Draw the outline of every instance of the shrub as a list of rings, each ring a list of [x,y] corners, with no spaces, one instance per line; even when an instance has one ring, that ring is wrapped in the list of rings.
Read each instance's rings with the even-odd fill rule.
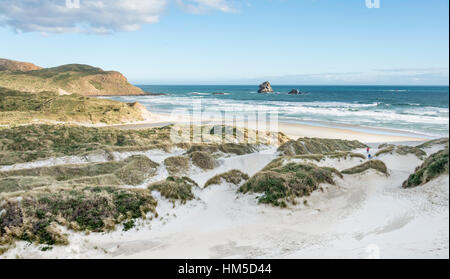
[[[198,187],[198,184],[194,181],[187,177],[173,177],[169,176],[165,181],[156,182],[148,186],[151,191],[159,191],[163,197],[172,201],[180,200],[183,204],[190,200],[194,199],[194,195],[192,192],[192,187]]]
[[[258,173],[238,189],[240,193],[246,193],[250,192],[257,193],[262,193],[263,195],[259,197],[259,202],[280,207],[286,207],[288,203],[296,204],[295,199],[299,197],[308,196],[314,191],[318,189],[321,183],[335,184],[332,174],[341,175],[336,169],[331,168],[319,167],[313,164],[289,163],[283,166],[271,163],[272,167],[267,167],[262,171]]]
[[[300,138],[297,140],[291,140],[282,145],[277,149],[285,155],[291,156],[309,154],[322,154],[339,151],[350,151],[359,148],[363,148],[368,146],[358,141],[353,141],[334,139],[308,138]]]
[[[342,174],[354,174],[361,173],[369,169],[373,169],[378,171],[384,174],[388,175],[388,171],[386,166],[383,161],[377,160],[370,160],[360,165],[341,171]]]
[[[449,173],[449,153],[448,148],[445,149],[433,154],[426,159],[421,166],[418,167],[413,174],[411,174],[407,180],[403,184],[403,188],[410,188],[422,185],[445,173]]]
[[[165,159],[164,162],[165,165],[167,170],[170,175],[174,175],[186,172],[188,170],[189,166],[189,158],[184,156],[173,156],[175,157],[170,157]]]
[[[231,184],[238,185],[243,181],[245,181],[249,179],[248,175],[238,170],[231,170],[231,171],[221,174],[215,176],[210,179],[205,183],[204,188],[205,188],[212,185],[218,185],[222,183],[222,181],[226,181],[226,182]]]
[[[190,157],[194,165],[199,167],[200,168],[205,170],[209,170],[213,169],[217,166],[217,162],[215,158],[209,153],[201,151],[197,151],[189,154]]]
[[[102,232],[114,229],[115,225],[126,219],[145,218],[147,212],[155,212],[156,202],[148,191],[116,188],[112,187],[75,187],[71,188],[50,188],[43,191],[32,191],[24,195],[21,202],[14,198],[9,198],[3,201],[0,206],[0,211],[6,212],[0,218],[0,244],[10,243],[17,239],[49,245],[60,244],[64,245],[68,243],[66,236],[58,229],[58,225],[67,227],[76,230],[85,230],[97,232]]]

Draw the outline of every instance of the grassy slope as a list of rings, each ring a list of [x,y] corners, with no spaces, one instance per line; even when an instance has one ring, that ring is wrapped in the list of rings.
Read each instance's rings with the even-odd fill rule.
[[[57,92],[61,89],[70,93],[76,93],[84,95],[139,95],[144,93],[141,89],[129,84],[126,78],[121,73],[110,71],[103,71],[102,69],[93,67],[86,65],[72,64],[58,67],[28,71],[0,71],[0,86],[16,90],[31,92],[39,92],[48,91]]]
[[[449,149],[447,148],[431,155],[424,161],[422,165],[417,168],[414,173],[410,175],[408,179],[403,183],[403,188],[410,188],[422,185],[443,174],[449,172]]]
[[[135,103],[131,104],[108,100],[91,98],[75,94],[69,95],[61,95],[51,92],[31,93],[12,90],[0,87],[0,125],[30,123],[34,121],[51,121],[112,124],[119,123],[144,120],[143,115],[145,112],[140,105]]]

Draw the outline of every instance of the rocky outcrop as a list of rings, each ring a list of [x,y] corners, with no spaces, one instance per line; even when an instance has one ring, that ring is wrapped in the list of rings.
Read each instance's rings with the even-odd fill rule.
[[[11,60],[0,58],[0,71],[24,71],[22,72],[37,70],[43,69],[42,68],[31,63],[23,62],[22,62]]]
[[[270,82],[267,81],[265,82],[258,86],[260,87],[259,88],[258,93],[272,93],[273,91],[273,90],[271,86]]]
[[[56,92],[64,92],[64,94],[72,94],[74,93],[87,96],[112,95],[146,95],[141,89],[130,84],[126,78],[121,73],[114,71],[105,71],[99,68],[87,65],[75,64],[71,64],[52,68],[38,69],[26,71],[13,70],[13,66],[9,66],[6,70],[0,71],[0,87],[8,88],[14,90],[35,93],[47,91]],[[16,68],[27,69],[32,69],[32,66],[25,67],[26,63],[22,64],[15,64]],[[16,65],[22,65],[21,67]]]
[[[298,95],[303,94],[297,89],[293,89],[287,94],[294,95]]]

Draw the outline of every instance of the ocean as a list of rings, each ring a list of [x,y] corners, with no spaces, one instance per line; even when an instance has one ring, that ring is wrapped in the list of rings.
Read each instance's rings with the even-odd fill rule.
[[[355,130],[370,130],[377,127],[377,133],[381,133],[401,135],[418,135],[429,138],[448,136],[449,130],[449,86],[279,86],[273,85],[274,93],[270,94],[257,94],[258,86],[222,86],[218,85],[184,86],[142,85],[138,87],[147,92],[168,94],[167,95],[139,96],[121,96],[108,98],[126,102],[139,102],[146,106],[151,112],[171,114],[175,109],[180,112],[193,110],[194,104],[201,104],[202,109],[208,111],[208,115],[215,114],[219,115],[225,111],[231,109],[237,114],[244,114],[253,113],[257,110],[269,113],[277,113],[280,121],[329,127],[343,127]],[[300,95],[289,95],[288,92],[295,88],[304,93]]]

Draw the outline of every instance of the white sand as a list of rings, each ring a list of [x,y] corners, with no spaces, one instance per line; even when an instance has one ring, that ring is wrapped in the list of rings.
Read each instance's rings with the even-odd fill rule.
[[[255,195],[236,194],[236,186],[225,184],[204,189],[196,189],[195,194],[199,199],[175,207],[156,192],[152,193],[158,200],[157,210],[161,219],[140,221],[138,227],[122,233],[120,226],[116,232],[86,234],[69,232],[70,246],[54,247],[51,251],[41,252],[38,246],[18,242],[17,247],[5,253],[3,257],[12,258],[17,256],[27,258],[113,258],[449,258],[449,176],[445,175],[423,186],[408,190],[400,188],[402,183],[422,161],[412,155],[404,156],[385,154],[378,158],[386,163],[391,175],[387,176],[372,170],[356,175],[345,175],[344,179],[336,178],[337,185],[321,185],[326,189],[323,193],[319,191],[307,198],[307,207],[300,201],[300,205],[289,210],[258,204]],[[205,173],[194,169],[190,176],[201,185],[215,174],[237,168],[251,175],[257,172],[275,157],[275,148],[269,148],[258,153],[221,159],[221,167]],[[342,169],[360,164],[362,159],[328,159],[317,164]],[[161,162],[169,153],[145,153],[150,159]],[[159,179],[168,174],[162,166]],[[433,152],[440,147],[433,147],[427,152]],[[377,144],[373,144],[375,154]],[[131,154],[120,154],[125,157]]]

